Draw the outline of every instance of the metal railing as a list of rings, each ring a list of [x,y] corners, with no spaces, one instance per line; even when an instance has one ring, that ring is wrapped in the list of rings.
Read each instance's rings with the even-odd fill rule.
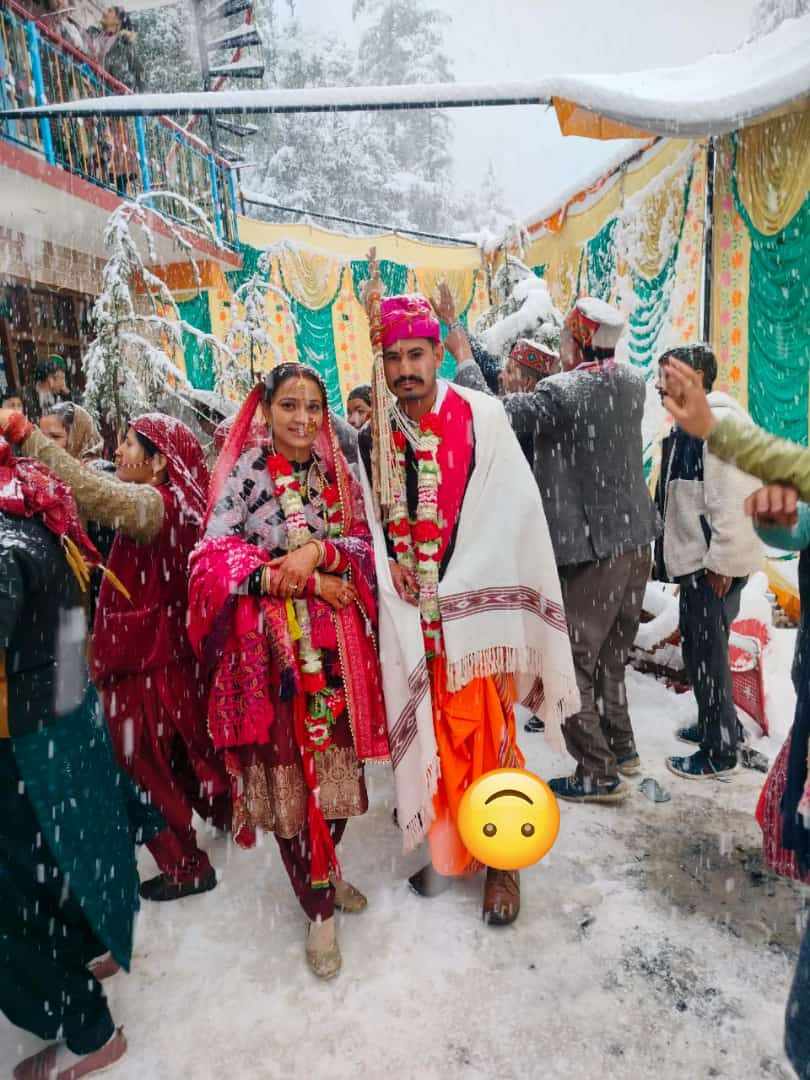
[[[38,153],[48,162],[126,197],[158,189],[173,191],[199,206],[215,227],[220,239],[231,246],[237,243],[235,189],[229,164],[198,138],[165,117],[107,117],[101,114],[87,119],[42,119],[35,121],[0,120],[0,136]],[[0,0],[0,110],[129,93],[129,89],[105,72],[90,59],[32,16],[14,0]],[[184,218],[182,209],[177,209],[177,220],[194,228],[194,221]]]

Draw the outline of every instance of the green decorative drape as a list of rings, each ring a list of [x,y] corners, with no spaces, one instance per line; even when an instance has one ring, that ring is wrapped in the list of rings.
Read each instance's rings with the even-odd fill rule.
[[[299,359],[317,370],[325,383],[329,406],[332,411],[344,415],[344,409],[340,389],[333,329],[333,317],[332,309],[334,301],[319,309],[309,309],[291,296],[290,300],[291,310],[297,325],[295,336]]]
[[[215,372],[213,355],[210,346],[201,346],[197,338],[192,334],[184,332],[182,338],[188,380],[196,389],[213,390],[215,383]],[[183,320],[201,331],[210,334],[212,329],[208,293],[203,291],[192,299],[176,303]]]
[[[636,299],[636,305],[628,320],[629,332],[628,353],[630,361],[637,366],[645,369],[649,376],[656,355],[658,338],[669,314],[672,290],[676,279],[676,269],[689,201],[694,167],[690,166],[687,176],[682,215],[676,239],[664,264],[654,277],[648,278],[637,272],[632,272],[633,289]]]
[[[381,260],[379,264],[380,273],[385,289],[386,295],[397,295],[407,292],[409,268],[405,265],[388,260]],[[361,300],[362,288],[364,284],[369,278],[369,264],[367,260],[355,260],[350,263],[356,299]]]
[[[605,301],[609,300],[614,290],[616,274],[617,253],[614,238],[617,221],[614,217],[604,225],[599,231],[586,245],[587,257],[587,287],[588,295]]]
[[[754,421],[774,434],[806,445],[808,441],[808,383],[810,379],[810,195],[806,197],[801,208],[784,229],[773,235],[765,235],[755,227],[739,195],[734,171],[732,178],[735,205],[748,230],[751,246],[748,310],[748,346],[749,410]]]
[[[537,277],[541,279],[545,278],[546,268],[547,270],[547,264],[539,264],[532,267],[532,271]]]
[[[258,265],[260,258],[264,254],[263,250],[255,248],[248,244],[240,243],[237,248],[242,257],[242,267],[236,271],[229,271],[225,273],[231,291],[235,292],[258,271]]]

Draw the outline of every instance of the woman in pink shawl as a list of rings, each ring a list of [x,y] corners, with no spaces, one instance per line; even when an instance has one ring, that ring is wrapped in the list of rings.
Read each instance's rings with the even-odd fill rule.
[[[243,847],[254,844],[257,828],[274,832],[292,885],[309,921],[305,955],[313,972],[324,979],[338,974],[341,960],[335,934],[334,907],[358,912],[367,905],[364,896],[341,879],[336,849],[348,819],[367,810],[362,761],[388,757],[381,683],[373,629],[376,619],[374,562],[361,494],[335,439],[323,384],[312,369],[297,363],[280,365],[255,388],[232,425],[213,473],[205,538],[191,558],[189,633],[193,646],[212,672],[208,730],[224,758],[232,784],[234,837]]]

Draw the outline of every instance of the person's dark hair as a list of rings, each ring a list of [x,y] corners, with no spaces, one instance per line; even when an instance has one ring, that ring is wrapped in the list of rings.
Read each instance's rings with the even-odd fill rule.
[[[328,409],[328,402],[325,387],[319,375],[313,368],[299,362],[287,362],[279,365],[264,376],[264,400],[268,405],[272,402],[283,383],[292,378],[305,378],[315,383],[320,391],[324,410]]]
[[[133,428],[132,430],[143,449],[146,457],[152,459],[161,452],[153,441]]]
[[[583,361],[587,363],[602,362],[612,359],[615,355],[615,349],[609,348],[589,346],[582,346]]]
[[[22,390],[15,384],[9,384],[6,389],[3,395],[3,401],[13,398],[18,398],[22,401]]]
[[[58,370],[66,371],[66,365],[63,358],[53,355],[44,360],[38,361],[35,368],[35,382],[44,382],[47,378]]]
[[[702,373],[705,391],[711,391],[718,375],[717,361],[714,353],[708,345],[701,344],[673,348],[664,353],[659,360],[659,365],[664,365],[671,359],[679,360],[693,369]]]
[[[353,399],[359,399],[361,400],[370,407],[372,390],[370,384],[362,384],[355,387],[349,394],[347,399],[347,403]]]
[[[54,416],[61,422],[67,431],[71,429],[75,420],[75,407],[73,402],[60,402],[45,409],[42,415],[43,417]]]

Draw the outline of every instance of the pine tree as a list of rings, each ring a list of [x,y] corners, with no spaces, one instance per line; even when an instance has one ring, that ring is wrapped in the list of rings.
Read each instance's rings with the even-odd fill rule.
[[[194,335],[200,343],[213,349],[221,370],[228,370],[229,350],[212,335],[204,333],[183,320],[168,285],[148,268],[147,262],[155,264],[156,254],[152,226],[156,218],[170,231],[172,238],[188,258],[198,284],[199,278],[190,243],[169,215],[160,211],[155,204],[164,204],[168,210],[180,203],[186,216],[217,245],[216,231],[200,209],[183,197],[170,192],[150,192],[118,206],[105,226],[104,241],[110,253],[102,275],[102,289],[91,312],[96,335],[86,354],[85,406],[99,421],[121,435],[131,417],[156,407],[170,384],[189,386],[175,359],[182,347],[183,331]]]
[[[317,116],[270,117],[262,123],[262,136],[256,139],[260,162],[252,181],[260,191],[281,204],[356,218],[388,220],[394,195],[391,180],[397,169],[373,114],[353,116],[337,113]],[[342,42],[303,30],[295,19],[267,42],[267,64],[276,86],[293,88],[352,83],[355,57]],[[290,220],[282,214],[280,220]]]
[[[175,5],[148,10],[137,15],[133,21],[137,32],[137,47],[142,60],[144,75],[143,92],[178,92],[199,90],[201,86],[201,74],[194,33],[194,20],[189,0],[181,0]]]
[[[366,16],[371,20],[362,35],[358,55],[358,82],[369,85],[393,85],[415,83],[450,82],[453,77],[449,59],[443,49],[443,28],[448,19],[439,9],[430,6],[423,0],[355,0],[354,16]],[[397,164],[397,174],[392,180],[401,200],[398,223],[429,230],[446,229],[453,215],[452,142],[452,124],[447,114],[437,109],[381,113],[376,121],[384,133],[386,143]]]

